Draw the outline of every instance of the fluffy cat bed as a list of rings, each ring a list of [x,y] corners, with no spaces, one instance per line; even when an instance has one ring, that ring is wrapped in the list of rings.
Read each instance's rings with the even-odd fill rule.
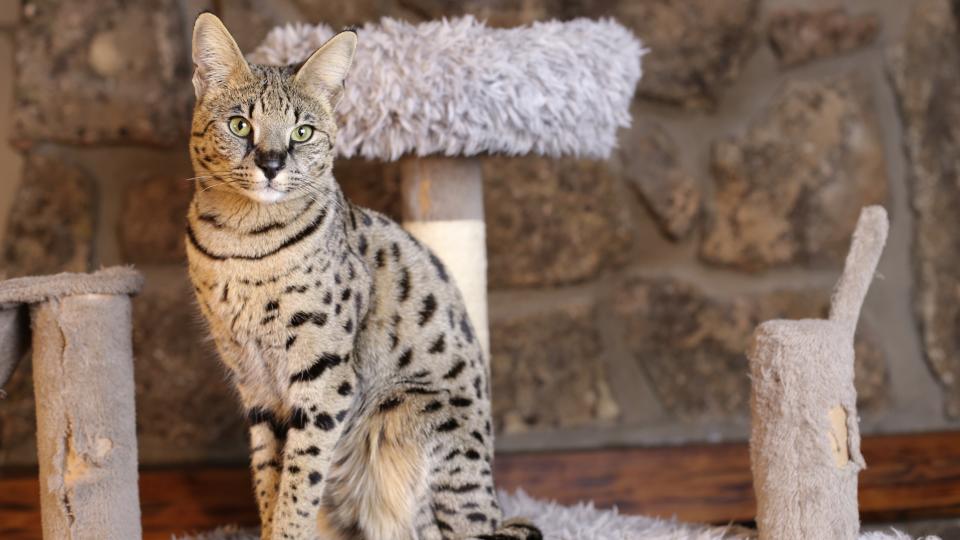
[[[556,540],[752,540],[757,537],[754,531],[736,527],[713,527],[680,523],[676,521],[637,516],[620,515],[616,510],[601,510],[584,503],[568,507],[533,499],[521,491],[514,494],[500,493],[500,501],[506,515],[521,515],[531,518],[542,529],[545,539]],[[255,530],[225,527],[211,532],[183,538],[179,540],[260,540]],[[909,536],[892,529],[887,532],[868,532],[859,536],[863,540],[911,540]]]
[[[338,111],[340,127],[336,145],[341,155],[396,160],[404,154],[462,156],[496,152],[509,155],[538,154],[556,157],[568,155],[604,158],[616,145],[616,129],[630,125],[629,105],[641,74],[640,59],[645,50],[631,32],[612,20],[547,21],[511,29],[493,29],[469,16],[416,24],[386,18],[361,28],[354,61]],[[300,63],[335,33],[326,25],[295,24],[274,29],[247,59],[256,63],[278,65]]]

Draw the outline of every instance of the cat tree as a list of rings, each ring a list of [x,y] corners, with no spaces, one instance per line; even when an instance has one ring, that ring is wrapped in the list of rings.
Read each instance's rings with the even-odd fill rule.
[[[607,158],[615,146],[617,129],[630,125],[630,103],[641,74],[640,59],[645,50],[629,30],[611,20],[548,21],[511,29],[491,29],[469,16],[417,24],[388,19],[361,27],[356,54],[338,111],[340,129],[335,146],[341,155],[401,162],[404,226],[442,259],[462,291],[468,312],[485,349],[489,351],[486,296],[486,254],[481,167],[477,156],[484,154],[567,156]],[[258,64],[284,65],[300,63],[335,33],[328,26],[296,24],[274,29],[247,59]]]
[[[857,495],[857,476],[866,465],[860,451],[860,438],[854,382],[854,334],[862,305],[884,246],[888,229],[887,215],[883,207],[873,206],[862,210],[842,275],[834,290],[829,317],[825,320],[768,320],[756,329],[750,351],[752,428],[750,447],[757,507],[757,525],[761,540],[800,540],[816,538],[843,540],[857,539],[860,530]]]
[[[0,388],[4,385],[25,350],[28,333],[32,332],[33,367],[43,538],[128,540],[141,537],[137,465],[130,296],[140,290],[143,277],[129,268],[111,268],[91,274],[60,274],[51,276],[18,278],[0,282]]]
[[[405,225],[443,258],[460,286],[478,333],[487,342],[482,174],[476,156],[486,154],[606,157],[614,147],[617,127],[629,125],[629,104],[640,73],[641,46],[629,31],[611,21],[546,22],[515,29],[488,29],[470,17],[415,25],[389,20],[363,28],[353,67],[339,110],[341,129],[336,145],[341,155],[401,161]],[[67,274],[38,278],[22,278],[0,283],[0,387],[25,346],[26,310],[32,319],[44,536],[48,538],[138,538],[140,534],[136,460],[129,295],[138,292],[142,279],[134,271],[116,268],[89,275]],[[865,210],[827,321],[771,321],[759,326],[751,352],[753,429],[751,445],[761,536],[772,539],[853,538],[857,536],[856,475],[863,466],[855,406],[852,339],[857,317],[886,235],[886,214],[878,207]],[[594,509],[512,508],[547,524],[592,519],[631,530],[630,537],[747,538],[724,530],[690,527],[675,523],[621,522]],[[327,27],[298,25],[275,29],[249,59],[260,63],[291,64],[303,59],[334,33]],[[243,538],[243,534],[224,534],[210,538]]]

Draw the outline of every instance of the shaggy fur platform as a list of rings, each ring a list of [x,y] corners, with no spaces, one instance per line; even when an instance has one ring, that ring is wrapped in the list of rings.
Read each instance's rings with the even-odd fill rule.
[[[519,491],[514,494],[500,493],[501,504],[506,515],[520,515],[530,517],[542,529],[545,539],[552,540],[754,540],[756,532],[736,527],[707,527],[645,517],[620,515],[616,510],[598,510],[588,503],[567,507],[548,502],[538,501]],[[259,540],[254,530],[225,527],[218,530],[190,537],[184,537],[179,540]],[[873,532],[861,534],[861,540],[912,540],[909,536],[894,530],[887,532]],[[932,536],[925,540],[938,540]]]
[[[548,21],[510,29],[493,29],[469,16],[417,24],[385,18],[361,27],[355,58],[338,111],[341,128],[335,145],[342,155],[394,160],[405,154],[467,156],[483,153],[565,155],[604,158],[615,148],[617,128],[630,126],[629,106],[641,73],[642,46],[630,31],[612,20],[578,19],[566,22]],[[334,33],[327,25],[294,24],[274,29],[247,59],[260,64],[284,65],[302,62]]]

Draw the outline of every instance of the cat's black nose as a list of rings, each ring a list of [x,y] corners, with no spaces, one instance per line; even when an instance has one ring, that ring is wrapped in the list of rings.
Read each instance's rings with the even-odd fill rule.
[[[281,151],[261,151],[257,150],[255,154],[254,159],[256,165],[261,169],[268,180],[272,180],[283,168],[285,164],[285,153]]]

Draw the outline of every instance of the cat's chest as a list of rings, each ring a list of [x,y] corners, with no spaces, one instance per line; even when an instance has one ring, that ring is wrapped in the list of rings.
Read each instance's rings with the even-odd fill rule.
[[[193,269],[194,281],[203,297],[208,319],[218,336],[228,337],[242,346],[253,347],[266,354],[283,354],[292,349],[296,340],[306,341],[341,342],[348,344],[337,348],[348,347],[358,331],[369,302],[370,279],[361,262],[348,254],[316,260],[302,260],[287,267],[275,268],[249,269],[245,272],[209,265]]]

